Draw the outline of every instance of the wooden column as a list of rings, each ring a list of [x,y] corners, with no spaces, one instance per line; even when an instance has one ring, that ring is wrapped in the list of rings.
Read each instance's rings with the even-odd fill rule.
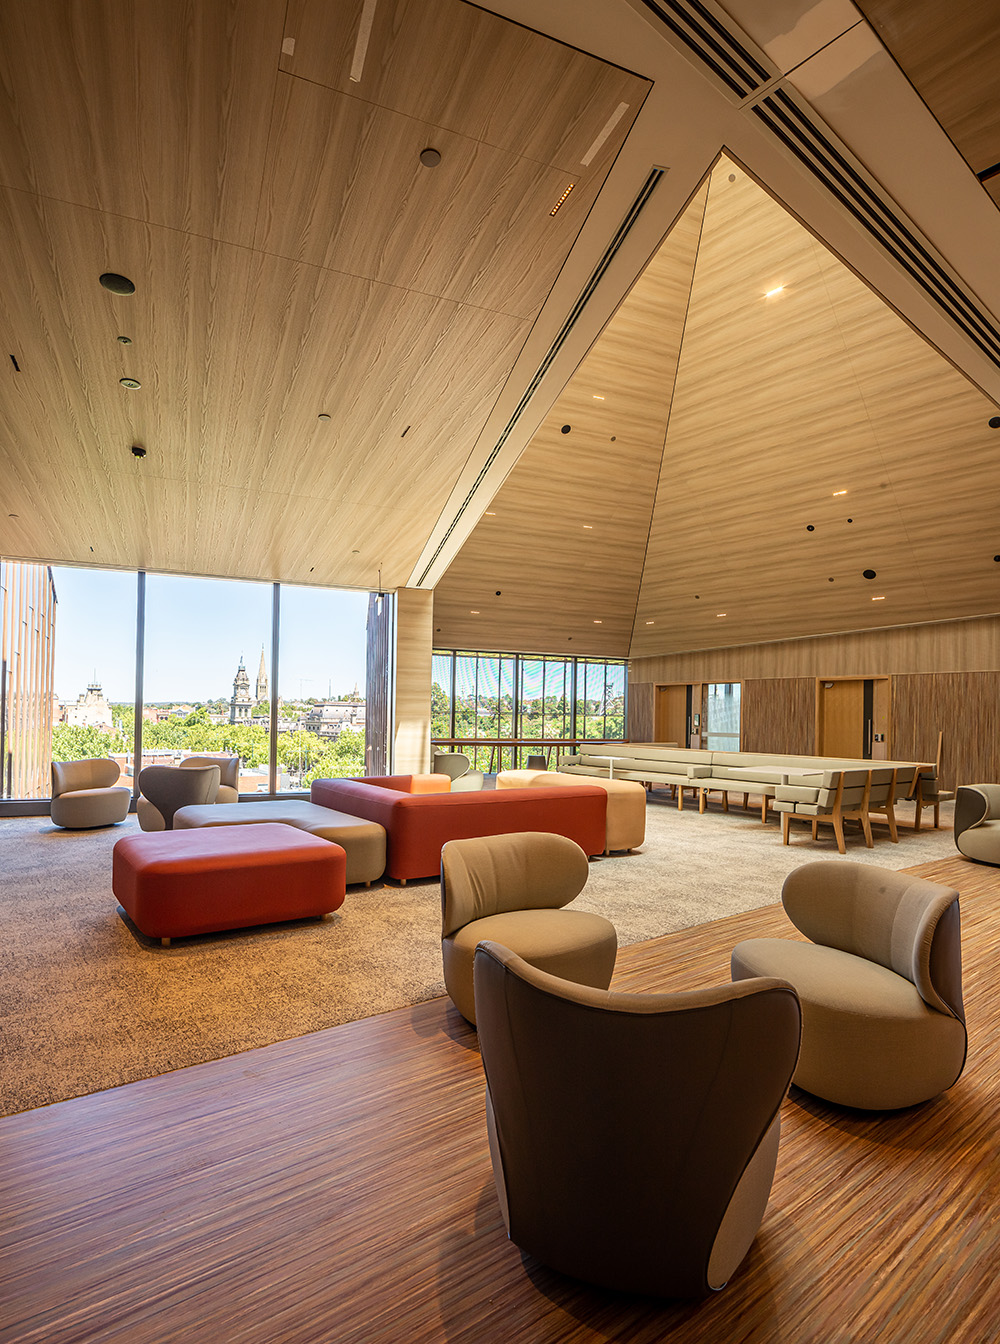
[[[430,760],[430,730],[433,629],[433,591],[403,588],[396,593],[396,620],[393,734],[393,749],[391,766],[393,773],[423,773],[428,771]]]

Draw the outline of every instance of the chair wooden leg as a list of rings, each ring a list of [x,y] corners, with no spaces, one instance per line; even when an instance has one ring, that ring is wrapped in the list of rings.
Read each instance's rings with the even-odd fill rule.
[[[864,835],[867,848],[873,848],[873,840],[869,816],[864,812],[859,819]]]
[[[811,826],[812,832],[812,838],[815,842],[818,836],[818,818],[813,818]]]
[[[846,850],[843,827],[843,820],[841,816],[835,813],[832,818],[839,853],[845,854]]]
[[[886,806],[886,816],[888,823],[891,839],[894,843],[898,843],[898,828],[895,817],[893,798],[888,798]]]
[[[940,829],[940,805],[939,801],[935,801],[933,810],[934,814],[934,829]]]
[[[728,800],[728,791],[722,791],[723,812],[728,813],[729,809]]]
[[[749,809],[749,793],[744,791],[743,798],[743,810],[745,811]]]
[[[676,790],[677,806],[679,811],[683,811],[684,797],[684,790],[682,786],[677,786]]]
[[[705,810],[706,806],[707,790],[703,788],[698,790],[699,798],[699,813],[703,814]]]
[[[782,812],[782,841],[784,845],[789,845],[790,812]]]

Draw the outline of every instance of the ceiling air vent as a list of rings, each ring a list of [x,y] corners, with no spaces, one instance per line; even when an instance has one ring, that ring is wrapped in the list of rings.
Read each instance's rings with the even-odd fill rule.
[[[1000,333],[990,317],[948,272],[938,254],[885,195],[873,186],[859,162],[818,120],[808,107],[786,88],[778,88],[763,97],[749,110],[791,151],[900,266],[996,366],[1000,368]]]
[[[762,63],[707,7],[696,0],[642,0],[642,4],[677,38],[706,64],[723,84],[740,99],[747,97],[771,81],[773,75]]]
[[[517,405],[499,438],[484,462],[478,475],[418,580],[417,586],[421,587],[491,467],[507,441],[595,291],[666,171],[663,167],[654,167],[651,171],[593,272]]]

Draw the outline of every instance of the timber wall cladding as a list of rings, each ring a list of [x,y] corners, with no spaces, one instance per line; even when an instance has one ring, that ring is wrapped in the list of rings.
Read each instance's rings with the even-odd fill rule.
[[[894,758],[934,761],[937,750],[938,733],[943,732],[940,778],[942,787],[951,791],[961,784],[1000,782],[1000,671],[895,676],[892,683],[892,732],[891,751]]]
[[[760,679],[743,681],[741,696],[741,750],[751,752],[767,752],[808,755],[815,752],[815,679],[808,677],[766,680]]]
[[[653,740],[654,728],[654,687],[652,683],[630,683],[628,687],[628,704],[626,734],[628,740],[635,742],[648,742]]]

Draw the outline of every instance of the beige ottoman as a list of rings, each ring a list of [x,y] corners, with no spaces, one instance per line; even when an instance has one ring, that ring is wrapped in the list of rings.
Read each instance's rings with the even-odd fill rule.
[[[643,784],[633,781],[574,775],[551,771],[538,771],[522,769],[500,772],[495,784],[498,789],[509,788],[582,786],[603,788],[607,794],[607,824],[605,853],[617,850],[631,850],[643,843],[645,834],[646,794]]]
[[[340,845],[347,854],[346,883],[363,883],[367,886],[384,873],[386,858],[386,841],[384,828],[377,823],[336,811],[305,800],[291,799],[229,804],[222,808],[215,805],[191,805],[178,809],[174,816],[174,830],[195,828],[268,823],[283,823]]]

